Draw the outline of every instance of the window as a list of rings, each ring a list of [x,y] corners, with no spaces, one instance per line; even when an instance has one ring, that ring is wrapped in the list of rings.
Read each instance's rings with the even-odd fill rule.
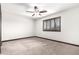
[[[43,20],[43,31],[55,31],[60,32],[61,30],[61,17],[54,17],[56,18],[52,18],[45,20]]]

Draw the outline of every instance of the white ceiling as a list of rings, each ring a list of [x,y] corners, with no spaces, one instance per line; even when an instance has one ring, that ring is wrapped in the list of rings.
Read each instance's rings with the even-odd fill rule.
[[[1,4],[5,7],[4,8],[5,11],[9,11],[9,13],[11,9],[11,12],[14,12],[15,14],[15,12],[20,15],[22,15],[32,18],[36,19],[34,18],[41,18],[48,15],[62,11],[76,6],[79,6],[79,4],[77,3],[19,3],[11,4],[7,3],[9,4]],[[47,13],[42,13],[42,16],[36,15],[37,16],[32,16],[32,13],[25,12],[28,11],[34,11],[33,8],[34,6],[38,6],[39,10],[47,10]],[[15,4],[15,8],[13,7]],[[9,9],[9,10],[8,10],[8,9]]]
[[[32,16],[32,13],[25,12],[27,13],[24,14],[33,18],[40,18],[48,15],[51,14],[62,11],[63,10],[65,10],[73,7],[79,5],[78,3],[29,3],[25,4],[20,4],[22,5],[26,7],[27,7],[26,11],[30,11],[28,10],[33,11],[33,7],[36,6],[38,6],[39,10],[47,10],[47,13],[42,13],[42,16],[36,15],[37,16]]]

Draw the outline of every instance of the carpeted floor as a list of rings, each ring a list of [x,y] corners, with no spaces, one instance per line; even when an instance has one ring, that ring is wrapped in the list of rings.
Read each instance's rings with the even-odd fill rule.
[[[74,46],[61,43],[55,42],[48,40],[37,38],[27,38],[29,39],[24,39],[12,41],[4,42],[2,44],[1,51],[1,55],[79,55],[79,47]]]

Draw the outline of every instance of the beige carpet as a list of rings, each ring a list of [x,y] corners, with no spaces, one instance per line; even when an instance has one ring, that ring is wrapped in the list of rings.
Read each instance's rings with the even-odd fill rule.
[[[55,42],[48,40],[37,38],[28,38],[28,39],[14,40],[16,41],[3,42],[2,44],[1,51],[1,55],[79,55],[79,47],[74,46],[61,43]]]

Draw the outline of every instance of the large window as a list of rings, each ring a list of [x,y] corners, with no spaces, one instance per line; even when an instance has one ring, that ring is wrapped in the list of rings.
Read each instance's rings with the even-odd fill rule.
[[[61,17],[54,17],[56,18],[52,18],[45,20],[43,20],[43,31],[55,31],[60,32],[61,30]]]

